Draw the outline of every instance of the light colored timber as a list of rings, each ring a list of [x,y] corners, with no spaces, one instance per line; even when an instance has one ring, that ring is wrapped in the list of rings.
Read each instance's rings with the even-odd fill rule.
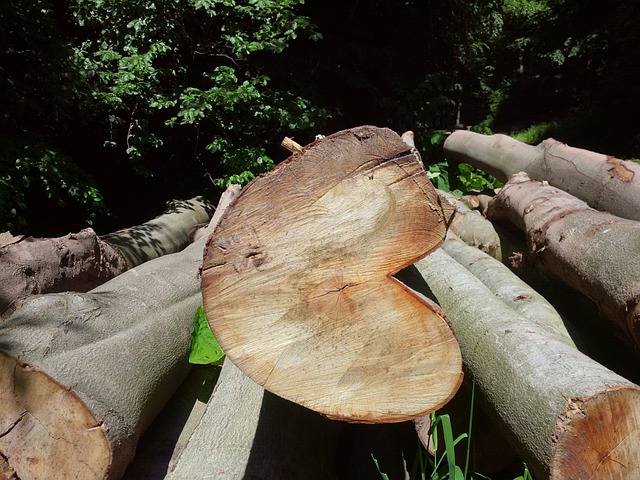
[[[363,422],[389,422],[406,420],[438,408],[454,394],[462,380],[459,346],[440,311],[410,292],[390,275],[437,249],[444,237],[452,207],[443,204],[429,181],[417,155],[391,130],[365,126],[339,132],[308,145],[302,155],[295,155],[268,174],[250,183],[208,240],[202,272],[204,304],[212,330],[229,358],[250,378],[273,393],[334,418]]]

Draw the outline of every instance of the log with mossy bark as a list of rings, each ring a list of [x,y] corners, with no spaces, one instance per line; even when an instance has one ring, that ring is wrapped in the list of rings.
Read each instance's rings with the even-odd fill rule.
[[[164,256],[132,269],[87,293],[58,293],[32,296],[20,301],[21,305],[0,324],[0,460],[6,477],[24,480],[57,479],[119,479],[134,455],[137,439],[170,397],[189,370],[188,358],[193,316],[201,300],[198,272],[206,239],[202,239],[178,253]],[[210,226],[212,230],[230,200],[237,195],[237,188],[224,195]]]
[[[191,242],[193,233],[197,226],[209,221],[213,208],[209,201],[200,196],[187,201],[172,200],[168,203],[164,213],[146,223],[99,237],[93,229],[89,228],[57,238],[36,238],[3,234],[0,238],[0,314],[14,301],[28,295],[68,291],[86,292],[133,267],[156,257],[181,250]]]
[[[640,447],[640,387],[594,361],[577,350],[557,315],[545,313],[549,306],[529,310],[533,293],[502,264],[480,251],[449,238],[445,243],[450,245],[433,253],[416,264],[427,285],[450,320],[460,343],[465,367],[475,382],[477,391],[522,458],[533,472],[534,478],[571,479],[587,478],[594,479],[635,478],[640,476],[640,459],[637,454]],[[514,286],[505,290],[504,278]],[[453,250],[462,250],[452,259]],[[484,275],[482,282],[475,274]]]
[[[621,340],[627,343],[635,352],[640,353],[640,263],[637,256],[640,251],[640,222],[624,219],[592,209],[584,202],[563,191],[542,182],[531,180],[525,173],[514,175],[500,192],[490,203],[487,213],[488,218],[494,221],[509,221],[526,233],[530,257],[548,276],[558,278],[593,301],[602,317],[608,319]]]
[[[609,212],[621,217],[640,221],[640,164],[585,150],[571,147],[552,139],[545,140],[537,146],[531,146],[504,135],[499,134],[487,136],[467,131],[455,131],[444,142],[444,151],[448,159],[458,162],[468,163],[488,173],[505,182],[515,173],[526,172],[531,178],[541,181],[545,181],[583,200],[595,209]]]
[[[365,126],[332,134],[304,148],[266,175],[250,183],[208,240],[202,274],[203,296],[209,322],[225,353],[244,373],[269,391],[331,417],[362,422],[389,422],[406,420],[437,408],[453,396],[461,380],[460,353],[455,339],[440,311],[409,292],[390,275],[435,250],[444,238],[450,208],[443,204],[428,179],[418,156],[391,130]]]

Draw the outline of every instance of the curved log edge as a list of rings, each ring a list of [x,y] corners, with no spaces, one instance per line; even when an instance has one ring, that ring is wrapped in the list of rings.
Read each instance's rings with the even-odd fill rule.
[[[419,159],[394,131],[366,126],[339,132],[311,144],[266,175],[250,183],[208,240],[202,271],[204,306],[213,331],[228,357],[249,377],[273,393],[334,418],[362,422],[390,422],[406,420],[436,409],[452,398],[462,379],[459,345],[446,321],[440,312],[390,276],[430,253],[443,242],[452,207],[444,205],[429,181]]]
[[[112,461],[106,426],[98,420],[75,392],[57,381],[39,368],[24,364],[14,357],[0,351],[0,383],[3,387],[0,391],[0,404],[4,408],[0,421],[0,463],[5,462],[4,478],[82,478],[88,480],[103,478]],[[51,449],[57,448],[64,441],[66,455],[52,455]],[[51,462],[51,457],[57,461]]]

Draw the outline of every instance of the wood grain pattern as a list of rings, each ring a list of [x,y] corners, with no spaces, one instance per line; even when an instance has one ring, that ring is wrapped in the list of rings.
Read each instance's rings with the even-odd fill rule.
[[[336,133],[306,147],[302,155],[295,154],[269,174],[250,183],[208,240],[202,271],[204,304],[210,324],[224,351],[243,372],[269,391],[331,417],[367,422],[401,421],[438,408],[455,393],[461,380],[461,359],[457,341],[441,313],[390,276],[430,253],[442,243],[450,210],[444,209],[419,160],[393,131],[371,127],[361,127]]]

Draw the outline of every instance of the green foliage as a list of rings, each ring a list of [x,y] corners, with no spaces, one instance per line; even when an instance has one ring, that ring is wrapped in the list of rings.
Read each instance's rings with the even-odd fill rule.
[[[60,148],[58,140],[67,138],[69,130],[84,117],[77,107],[83,104],[87,89],[78,85],[80,75],[73,61],[67,34],[61,27],[66,17],[55,9],[49,0],[18,0],[0,3],[0,104],[3,112],[0,119],[0,230],[24,230],[29,192],[38,188],[46,198],[60,205],[79,204],[86,212],[85,223],[91,224],[96,215],[105,213],[104,202],[95,182],[73,157]]]
[[[557,124],[554,122],[543,122],[545,123],[536,124],[531,126],[527,129],[512,133],[511,136],[517,140],[528,144],[535,145],[552,136],[552,132],[557,128]]]
[[[271,57],[281,54],[296,38],[321,39],[308,17],[296,13],[303,0],[276,1],[272,0],[134,0],[130,1],[74,0],[62,3],[51,0],[20,0],[1,4],[0,99],[8,112],[0,118],[4,132],[0,140],[0,228],[25,228],[24,212],[35,190],[44,188],[46,196],[58,204],[72,200],[87,210],[89,218],[106,211],[100,186],[91,178],[103,169],[122,165],[146,179],[156,178],[159,172],[173,167],[158,159],[194,164],[216,179],[217,185],[247,181],[275,165],[264,145],[278,145],[283,135],[301,131],[317,125],[328,113],[297,94],[284,81],[277,85],[271,80]]]
[[[189,358],[189,362],[193,364],[208,364],[221,365],[224,360],[224,354],[220,346],[214,336],[211,330],[204,311],[204,307],[200,306],[197,309],[193,319],[193,329],[191,337],[191,346]]]
[[[161,147],[167,134],[161,126],[195,132],[198,144],[195,154],[203,164],[221,165],[223,176],[218,179],[217,184],[249,180],[256,174],[269,170],[274,164],[260,144],[284,131],[309,129],[325,112],[314,108],[307,100],[285,90],[272,89],[270,76],[263,73],[262,59],[252,63],[249,59],[259,53],[279,54],[299,35],[320,39],[308,18],[295,13],[294,9],[302,0],[283,2],[264,0],[237,2],[233,0],[191,0],[179,3],[170,1],[104,2],[97,0],[76,0],[75,18],[87,33],[87,38],[74,51],[88,81],[93,81],[93,98],[109,111],[110,136],[104,140],[107,147],[124,148],[132,163],[142,163],[150,149]],[[140,169],[151,174],[142,164]]]
[[[25,229],[25,217],[44,201],[84,210],[88,222],[107,211],[105,205],[120,196],[104,185],[115,180],[128,182],[121,190],[134,191],[136,186],[172,186],[178,180],[191,187],[205,172],[220,187],[232,182],[244,182],[272,168],[281,138],[293,132],[300,137],[319,134],[330,115],[320,104],[343,116],[335,126],[343,128],[365,123],[414,130],[422,140],[434,183],[453,192],[493,186],[496,182],[466,167],[448,166],[428,132],[467,128],[508,133],[535,144],[547,133],[570,144],[623,157],[640,156],[640,87],[636,72],[640,70],[640,56],[627,54],[640,49],[640,34],[634,22],[640,14],[640,1],[623,0],[601,3],[554,0],[455,0],[439,2],[373,0],[369,2],[304,2],[300,0],[68,0],[17,0],[0,3],[0,194],[0,228]]]
[[[427,455],[422,445],[418,449],[412,468],[408,475],[411,480],[467,480],[490,479],[486,476],[476,472],[470,473],[469,468],[475,397],[475,383],[471,390],[470,412],[468,430],[454,438],[450,416],[446,414],[439,414],[435,413],[430,414],[430,423],[429,438],[434,453],[432,457]],[[456,459],[455,448],[462,440],[466,440],[466,454],[464,467],[460,467]],[[518,476],[513,480],[533,480],[525,464],[523,476]],[[374,462],[383,480],[388,480],[389,476],[381,471],[378,461],[372,456]]]

